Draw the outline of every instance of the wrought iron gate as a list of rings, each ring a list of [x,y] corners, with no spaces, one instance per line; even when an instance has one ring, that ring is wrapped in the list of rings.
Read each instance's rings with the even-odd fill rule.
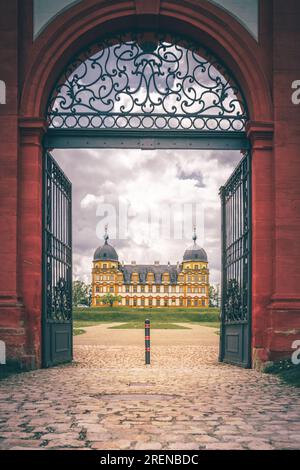
[[[43,334],[43,367],[49,367],[61,363],[70,361],[72,357],[72,225],[71,221],[72,201],[72,185],[50,153],[46,151],[44,160],[43,215]]]
[[[234,149],[249,148],[245,127],[249,117],[246,101],[240,87],[228,69],[212,52],[188,39],[167,33],[145,32],[126,32],[116,36],[102,38],[99,42],[92,44],[75,56],[62,72],[52,91],[45,116],[49,126],[44,141],[44,148],[161,148]],[[44,203],[45,207],[44,222],[44,365],[47,366],[72,359],[71,247],[71,185],[48,152],[45,159]],[[221,346],[220,359],[250,367],[250,226],[250,161],[247,155],[222,190],[223,224],[223,292]]]
[[[246,367],[251,367],[251,165],[250,152],[247,152],[242,160],[224,186],[220,187],[220,192],[222,207],[222,287],[221,320],[220,361],[237,364]]]

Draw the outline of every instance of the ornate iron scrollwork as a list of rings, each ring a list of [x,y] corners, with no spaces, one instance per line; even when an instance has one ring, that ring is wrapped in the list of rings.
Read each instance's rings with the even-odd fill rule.
[[[225,295],[224,309],[225,317],[227,321],[233,321],[242,320],[243,318],[242,299],[242,295],[240,287],[238,281],[235,279],[230,279],[227,284],[227,287]]]
[[[60,278],[57,283],[57,284],[54,288],[52,309],[53,307],[53,315],[56,320],[68,320],[71,318],[72,304],[71,294],[69,286],[65,278]]]
[[[218,59],[209,52],[185,39],[168,35],[162,35],[151,33],[136,33],[107,39],[90,47],[81,54],[68,66],[56,85],[49,102],[47,119],[51,128],[91,129],[181,130],[214,131],[243,131],[247,120],[247,108],[239,87]]]

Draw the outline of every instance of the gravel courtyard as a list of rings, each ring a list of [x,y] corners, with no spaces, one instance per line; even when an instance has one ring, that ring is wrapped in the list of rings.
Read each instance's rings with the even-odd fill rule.
[[[194,326],[189,330],[161,330],[152,332],[152,366],[144,367],[143,330],[112,330],[103,326],[89,327],[87,334],[75,337],[74,364],[16,375],[0,382],[0,449],[7,449],[154,449],[300,449],[300,390],[282,384],[274,376],[217,363],[218,336],[213,328]]]

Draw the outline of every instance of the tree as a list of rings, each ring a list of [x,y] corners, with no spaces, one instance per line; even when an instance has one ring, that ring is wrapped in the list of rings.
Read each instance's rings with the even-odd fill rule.
[[[209,306],[212,307],[219,307],[219,290],[215,287],[212,285],[210,285],[209,288]]]
[[[101,299],[102,303],[106,305],[110,305],[111,308],[116,300],[118,302],[122,300],[121,296],[112,294],[110,293],[106,293]]]
[[[77,306],[81,304],[89,306],[91,305],[91,296],[92,298],[91,285],[89,284],[85,284],[83,281],[77,280],[72,282],[72,292],[73,306]]]

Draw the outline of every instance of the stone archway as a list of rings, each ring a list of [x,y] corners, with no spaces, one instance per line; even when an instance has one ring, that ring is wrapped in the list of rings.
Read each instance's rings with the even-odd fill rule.
[[[228,69],[212,52],[187,38],[169,33],[148,31],[119,32],[92,44],[75,56],[62,72],[49,97],[46,119],[49,126],[44,141],[44,148],[161,148],[242,150],[245,156],[235,171],[232,184],[228,181],[222,190],[222,264],[222,318],[220,359],[246,367],[251,365],[251,159],[245,127],[249,119],[247,104],[239,85]],[[70,184],[47,150],[44,159],[44,190],[43,201],[44,215],[43,238],[43,335],[44,365],[48,366],[70,360],[72,349],[71,255],[72,246],[71,237],[63,235],[71,232],[71,217],[66,215],[64,197],[71,203],[72,194]],[[54,196],[56,192],[63,193],[61,199]],[[194,306],[192,299],[188,299],[188,306]],[[62,223],[64,230],[56,230]],[[230,220],[224,215],[231,212]],[[58,216],[59,212],[65,214],[64,218]],[[234,282],[234,294],[231,287]]]
[[[35,366],[39,366],[41,358],[41,264],[42,194],[42,139],[46,129],[44,118],[47,100],[51,90],[62,69],[74,54],[97,37],[100,29],[102,33],[115,32],[121,28],[139,25],[143,28],[150,24],[156,24],[159,31],[174,29],[188,35],[216,52],[233,72],[243,89],[249,108],[250,120],[247,126],[247,132],[252,144],[253,172],[252,188],[253,228],[252,248],[253,252],[252,306],[253,318],[253,336],[252,343],[254,354],[264,359],[268,357],[268,338],[265,333],[268,320],[264,314],[272,294],[271,268],[272,264],[272,247],[266,248],[266,241],[271,237],[273,221],[271,217],[262,219],[261,212],[267,204],[271,211],[273,206],[272,191],[272,107],[270,92],[265,74],[260,65],[261,55],[257,44],[247,31],[233,18],[215,5],[204,2],[196,7],[193,2],[186,2],[184,6],[177,3],[154,2],[152,6],[143,7],[140,1],[138,8],[135,2],[110,2],[109,6],[92,1],[76,5],[53,21],[35,42],[32,51],[32,58],[28,64],[25,83],[22,91],[20,129],[21,133],[21,192],[24,196],[21,201],[21,218],[20,225],[21,235],[19,244],[20,260],[30,259],[31,263],[21,263],[19,267],[20,285],[27,318],[27,342],[28,354],[32,356]],[[262,188],[265,194],[264,201],[260,197]],[[265,254],[262,261],[260,254],[263,249]]]

